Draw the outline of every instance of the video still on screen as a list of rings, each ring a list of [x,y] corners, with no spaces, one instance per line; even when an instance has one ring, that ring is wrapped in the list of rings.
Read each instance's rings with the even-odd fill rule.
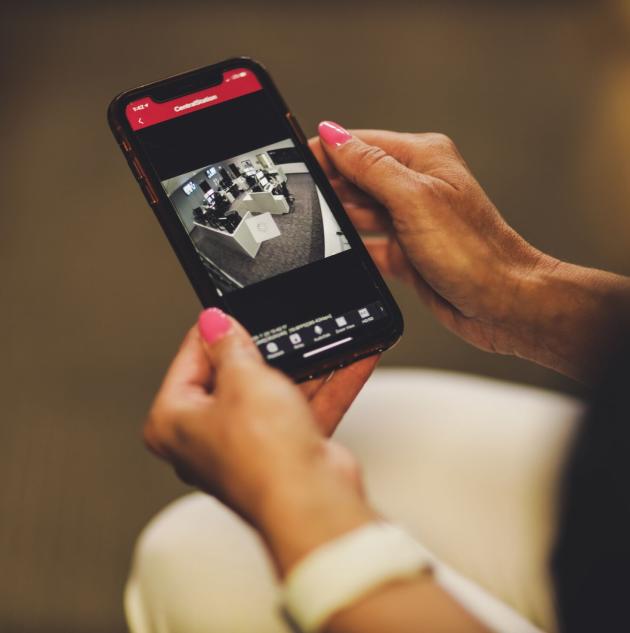
[[[286,139],[163,181],[162,184],[212,280],[220,293],[227,293],[337,254],[351,247],[291,140]]]

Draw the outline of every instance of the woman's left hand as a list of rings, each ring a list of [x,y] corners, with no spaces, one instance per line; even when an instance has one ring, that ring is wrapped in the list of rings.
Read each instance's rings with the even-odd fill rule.
[[[345,449],[327,439],[370,375],[378,359],[371,357],[336,372],[328,379],[313,380],[299,387],[283,374],[266,363],[248,334],[238,323],[216,308],[202,312],[198,328],[191,329],[171,365],[151,409],[144,431],[146,443],[152,451],[172,463],[181,478],[216,496],[260,530],[271,546],[281,569],[312,547],[369,519],[372,515],[363,500],[355,461]],[[319,519],[312,534],[303,534],[299,540],[286,534],[295,516],[303,527],[305,516],[321,517],[329,508],[331,517],[329,524]]]

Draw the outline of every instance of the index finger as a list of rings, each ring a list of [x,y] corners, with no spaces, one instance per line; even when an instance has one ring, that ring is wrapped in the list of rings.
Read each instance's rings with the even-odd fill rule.
[[[411,133],[372,129],[356,129],[349,131],[365,143],[379,147],[407,167],[422,172],[430,172],[436,165],[436,161],[441,164],[445,160],[450,163],[454,161],[466,166],[465,161],[454,142],[444,134],[432,132]]]
[[[407,162],[412,159],[412,150],[418,138],[423,136],[419,134],[373,129],[350,129],[349,132],[366,143],[377,146],[407,166]],[[311,137],[308,142],[310,148],[328,178],[333,179],[342,177],[326,153],[318,137]]]
[[[143,432],[146,445],[159,456],[165,459],[172,459],[173,455],[169,442],[164,439],[165,427],[169,429],[174,413],[208,402],[208,390],[211,380],[211,368],[204,350],[197,328],[193,327],[188,331],[167,371],[149,412]]]
[[[206,394],[212,382],[212,369],[197,327],[195,326],[188,331],[167,371],[160,388],[160,395],[169,395],[174,393],[193,392]]]

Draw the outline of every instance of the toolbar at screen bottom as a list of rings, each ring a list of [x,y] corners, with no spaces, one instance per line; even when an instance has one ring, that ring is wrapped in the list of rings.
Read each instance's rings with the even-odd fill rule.
[[[385,310],[380,302],[375,302],[338,315],[326,314],[296,325],[285,324],[264,332],[254,335],[253,339],[265,357],[270,360],[290,354],[301,353],[304,358],[310,357],[353,340],[354,330],[360,326],[368,324],[385,316]]]

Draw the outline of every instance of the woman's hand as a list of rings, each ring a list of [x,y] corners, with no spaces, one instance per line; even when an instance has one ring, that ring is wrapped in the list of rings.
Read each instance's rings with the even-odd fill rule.
[[[335,373],[329,381],[315,381],[299,389],[288,378],[265,363],[250,337],[240,325],[215,308],[203,311],[198,327],[189,331],[163,382],[145,425],[145,441],[151,450],[171,463],[184,480],[212,493],[252,524],[262,535],[281,574],[316,547],[377,518],[363,498],[358,468],[351,455],[322,435],[332,430],[371,372],[377,360],[368,358]],[[413,579],[390,583],[378,588],[356,604],[335,614],[325,628],[331,633],[370,633],[374,631],[459,631],[467,633],[485,633],[485,629],[426,574]]]
[[[476,346],[493,351],[511,352],[509,339],[503,335],[503,324],[510,319],[522,280],[541,264],[543,256],[508,226],[472,175],[452,141],[440,134],[408,134],[380,131],[356,131],[354,137],[327,122],[320,125],[321,145],[314,141],[312,145],[359,231],[384,234],[366,239],[366,244],[374,260],[384,273],[412,284],[444,325]]]
[[[627,278],[564,264],[531,246],[507,224],[477,182],[452,141],[441,134],[410,134],[373,130],[348,132],[332,122],[320,123],[320,139],[311,140],[311,146],[359,231],[373,235],[365,238],[366,247],[383,273],[411,283],[442,323],[464,339],[485,350],[524,357],[581,379],[591,374],[601,353],[603,338],[630,289]]]
[[[240,325],[219,310],[210,308],[202,313],[198,327],[188,333],[167,374],[152,406],[144,431],[146,443],[152,451],[172,463],[182,479],[214,495],[259,529],[269,544],[281,569],[318,544],[367,521],[373,515],[362,498],[358,469],[351,455],[340,446],[326,440],[369,376],[377,361],[374,356],[337,371],[329,380],[312,381],[298,389],[285,375],[266,364],[250,337]]]

